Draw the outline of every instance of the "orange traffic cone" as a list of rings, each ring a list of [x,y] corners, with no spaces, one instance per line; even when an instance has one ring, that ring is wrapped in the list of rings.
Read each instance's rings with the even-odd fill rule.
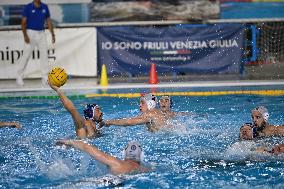
[[[149,84],[158,84],[158,77],[157,73],[156,66],[153,62],[151,65],[150,74],[149,80]]]

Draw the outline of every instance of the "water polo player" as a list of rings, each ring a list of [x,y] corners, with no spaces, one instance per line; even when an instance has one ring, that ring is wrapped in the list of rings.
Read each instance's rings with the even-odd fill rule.
[[[252,140],[257,137],[258,133],[257,135],[257,129],[256,127],[252,127],[252,124],[250,123],[245,123],[245,124],[241,126],[240,131],[240,140]]]
[[[171,98],[169,97],[171,96],[163,95],[165,96],[161,96],[159,101],[159,105],[160,109],[164,115],[171,117],[173,117],[177,114],[171,110],[173,102]]]
[[[253,127],[257,128],[257,136],[261,137],[274,136],[283,136],[284,134],[284,126],[276,125],[271,125],[268,123],[269,115],[267,108],[266,108],[263,106],[259,106],[251,110],[251,115],[253,123]]]
[[[166,95],[164,95],[160,97],[159,104],[160,109],[164,115],[165,116],[168,118],[172,118],[176,116],[195,116],[208,117],[208,115],[206,114],[197,114],[193,112],[187,112],[189,111],[184,112],[180,112],[174,111],[172,110],[173,104],[173,100],[170,96]]]
[[[57,86],[53,85],[48,81],[48,83],[53,90],[57,93],[60,98],[62,103],[65,108],[71,115],[75,125],[75,128],[77,137],[82,138],[86,138],[95,137],[100,135],[100,131],[96,129],[96,123],[100,122],[102,119],[102,113],[99,106],[95,104],[90,104],[86,105],[84,111],[84,115],[85,119],[81,116],[72,102]]]
[[[104,152],[100,150],[95,146],[86,143],[82,141],[74,140],[61,140],[56,143],[58,145],[64,145],[76,148],[87,153],[93,157],[93,158],[102,163],[108,166],[109,169],[111,173],[115,175],[131,173],[138,172],[145,172],[149,170],[149,169],[142,166],[141,167],[141,163],[143,158],[143,154],[141,146],[138,142],[134,141],[129,142],[124,150],[124,160],[119,159]]]
[[[140,99],[140,108],[141,114],[135,117],[129,118],[125,118],[109,120],[104,120],[100,123],[102,127],[103,126],[108,126],[112,125],[121,126],[127,127],[125,126],[143,125],[147,124],[146,125],[149,131],[154,132],[159,130],[165,126],[166,124],[166,118],[161,111],[156,108],[157,98],[155,95],[149,93],[149,94],[142,95]]]

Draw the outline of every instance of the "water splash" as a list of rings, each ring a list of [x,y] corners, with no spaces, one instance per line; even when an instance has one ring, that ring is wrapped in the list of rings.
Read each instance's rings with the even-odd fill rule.
[[[126,176],[120,176],[108,175],[104,175],[106,176],[95,177],[91,177],[79,180],[69,181],[71,182],[66,182],[56,187],[50,187],[53,188],[60,189],[64,189],[68,188],[68,189],[87,188],[95,188],[114,187],[118,187],[123,186],[126,180]]]
[[[54,180],[58,180],[66,178],[72,176],[76,174],[75,169],[76,171],[75,167],[69,159],[65,159],[58,156],[58,155],[54,157],[54,161],[51,163],[45,163],[45,162],[41,160],[40,155],[34,147],[30,141],[25,141],[27,142],[27,146],[34,156],[36,164],[36,165],[40,170],[42,173],[46,175],[49,179]]]

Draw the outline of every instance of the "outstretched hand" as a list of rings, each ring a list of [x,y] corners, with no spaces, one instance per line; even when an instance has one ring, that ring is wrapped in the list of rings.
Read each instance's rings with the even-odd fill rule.
[[[56,145],[60,146],[64,146],[71,147],[73,146],[73,141],[71,140],[60,140],[56,142]]]
[[[17,122],[12,122],[12,123],[11,127],[18,128],[16,129],[21,129],[22,128],[21,124],[20,124]]]
[[[273,154],[277,155],[283,153],[284,151],[284,144],[279,144],[281,145],[277,145],[272,148],[270,152]]]

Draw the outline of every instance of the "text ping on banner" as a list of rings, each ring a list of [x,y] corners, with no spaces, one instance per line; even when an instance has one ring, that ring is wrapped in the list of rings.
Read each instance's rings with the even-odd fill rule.
[[[56,39],[56,44],[51,46],[51,37],[49,31],[46,30],[47,41],[49,46],[48,51],[48,60],[50,69],[54,67],[63,67],[67,71],[68,75],[81,76],[97,76],[97,65],[96,36],[96,28],[92,27],[88,27],[84,28],[69,28],[55,29]],[[0,31],[1,38],[0,39],[0,79],[9,79],[16,78],[17,72],[19,65],[19,60],[23,53],[24,41],[22,31]],[[32,54],[24,74],[24,78],[36,78],[41,77],[40,66],[40,53],[36,48]]]

